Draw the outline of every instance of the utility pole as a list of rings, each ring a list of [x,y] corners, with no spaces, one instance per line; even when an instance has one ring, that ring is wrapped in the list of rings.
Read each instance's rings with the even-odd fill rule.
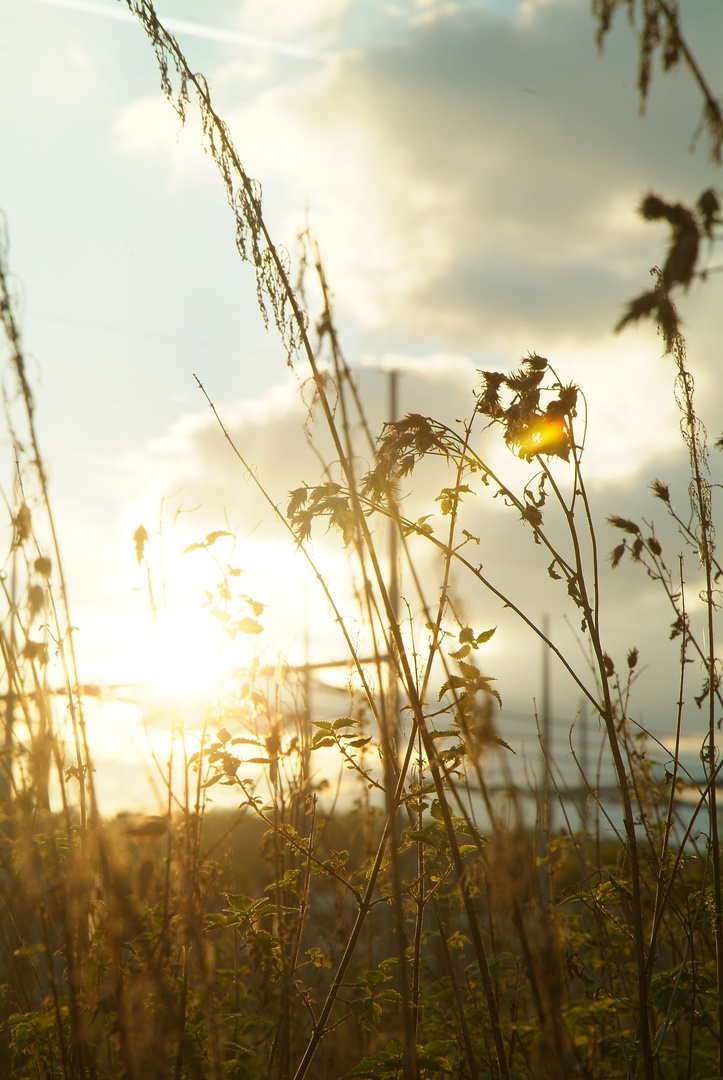
[[[6,667],[7,689],[4,699],[5,706],[3,752],[3,759],[0,765],[0,801],[5,802],[12,798],[13,790],[14,713],[17,699],[14,690],[14,680],[17,674],[16,624],[17,608],[17,565],[18,547],[13,545],[12,564],[10,583],[10,626]]]
[[[581,702],[579,713],[580,739],[580,765],[584,779],[589,778],[590,753],[589,748],[589,719],[587,699],[583,698]],[[587,824],[586,795],[584,791],[584,784],[580,784],[582,793],[579,803],[579,811],[583,827]]]
[[[550,833],[552,825],[550,778],[551,750],[550,666],[550,649],[544,640],[542,646],[542,706],[540,718],[541,764],[543,780],[542,787],[542,796],[543,802],[541,819],[544,831]],[[545,638],[549,640],[549,617],[545,614],[542,619],[542,631]]]
[[[389,592],[391,604],[395,619],[398,619],[399,597],[398,564],[398,556],[399,548],[396,521],[392,518],[390,522],[389,555],[390,563]],[[397,370],[390,370],[389,375],[389,398],[388,405],[389,423],[394,423],[398,418],[398,374]]]
[[[401,736],[401,726],[399,720],[399,697],[396,650],[390,629],[389,649],[390,659],[388,670],[389,685],[388,689],[389,735],[395,744],[398,757],[400,752]],[[388,586],[390,603],[394,622],[399,623],[399,542],[396,507],[392,506],[392,513],[389,519],[389,582]],[[389,377],[388,422],[393,424],[398,418],[398,371],[390,370]],[[394,492],[390,498],[395,501]]]

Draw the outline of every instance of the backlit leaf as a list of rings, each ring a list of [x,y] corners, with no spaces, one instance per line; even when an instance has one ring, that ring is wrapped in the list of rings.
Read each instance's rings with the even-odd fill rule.
[[[471,652],[470,645],[465,644],[459,650],[451,652],[449,655],[454,659],[461,660],[465,658]]]
[[[295,516],[299,509],[306,504],[308,493],[308,488],[304,486],[289,492],[290,499],[287,508],[287,517],[291,518]]]
[[[233,535],[229,531],[223,530],[209,532],[206,537],[205,546],[212,546],[219,538]]]
[[[140,525],[134,533],[133,539],[135,546],[137,562],[140,566],[144,556],[145,547],[149,540],[147,531],[143,525]]]
[[[504,740],[498,736],[494,736],[495,743],[499,745],[516,755],[516,751]]]
[[[466,680],[459,676],[452,675],[448,681],[444,683],[439,692],[438,700],[441,700],[445,693],[451,689],[456,689],[464,687],[466,684]]]
[[[204,548],[206,544],[197,542],[191,544],[183,550],[182,554],[184,555],[192,551]]]

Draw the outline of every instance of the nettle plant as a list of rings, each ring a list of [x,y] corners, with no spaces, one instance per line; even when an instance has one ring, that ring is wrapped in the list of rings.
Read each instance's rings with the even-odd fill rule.
[[[481,588],[494,594],[545,640],[603,721],[623,809],[620,866],[611,878],[625,917],[610,914],[610,889],[575,893],[601,923],[612,920],[617,929],[616,946],[604,948],[593,977],[579,967],[582,996],[603,995],[615,1003],[619,1063],[641,1059],[645,1075],[651,1077],[671,1035],[671,1015],[690,970],[692,943],[682,958],[671,939],[661,940],[670,927],[673,887],[685,863],[680,847],[671,865],[670,845],[675,819],[675,784],[659,830],[649,827],[636,754],[623,724],[636,652],[629,652],[627,680],[620,680],[602,638],[599,546],[581,468],[582,447],[574,433],[579,390],[562,382],[544,358],[532,353],[515,374],[486,373],[473,418],[458,430],[417,415],[387,426],[377,445],[370,439],[350,374],[340,348],[319,266],[324,303],[313,344],[304,312],[292,288],[285,259],[271,243],[263,222],[257,188],[249,181],[211,107],[206,85],[197,81],[145,5],[136,5],[160,57],[166,88],[183,116],[190,85],[197,89],[210,150],[219,163],[236,217],[240,252],[256,265],[263,308],[267,297],[292,358],[296,349],[310,365],[316,400],[335,454],[320,484],[292,490],[284,523],[305,551],[316,522],[337,530],[357,561],[373,681],[320,573],[319,577],[347,642],[376,732],[383,780],[371,780],[369,769],[356,763],[369,737],[347,718],[317,729],[311,750],[336,746],[361,779],[383,788],[386,824],[360,896],[355,921],[296,1072],[305,1074],[343,997],[342,990],[384,869],[388,865],[388,902],[393,913],[402,1044],[399,1049],[380,1051],[368,1067],[416,1076],[423,1067],[422,952],[431,897],[440,886],[426,877],[430,845],[436,857],[443,846],[449,863],[442,880],[455,885],[488,1025],[481,1052],[467,1023],[461,1026],[465,1065],[474,1076],[482,1053],[483,1067],[510,1076],[516,1052],[527,1068],[538,1069],[516,1019],[536,1013],[543,1034],[536,1047],[553,1047],[561,1070],[589,1068],[610,1033],[596,1041],[575,1032],[565,1013],[577,1000],[571,977],[546,1006],[537,950],[545,936],[538,927],[529,942],[518,900],[516,928],[523,972],[510,1002],[494,972],[495,933],[483,929],[481,893],[495,888],[479,869],[491,863],[464,795],[468,763],[481,770],[477,719],[497,693],[473,658],[487,634],[456,619],[450,583],[453,567],[462,567]],[[478,539],[461,524],[461,508],[474,486],[488,488],[518,514],[549,558],[547,573],[565,587],[592,649],[593,677],[589,685],[515,598],[501,592],[469,556]],[[685,424],[696,483],[694,504],[701,557],[711,565],[710,489],[703,482],[700,436],[692,406],[692,388],[677,323],[662,322],[678,365]],[[414,521],[403,518],[400,487],[426,459],[442,456],[455,479],[436,500],[447,525],[440,539],[426,514]],[[409,585],[406,603],[423,612],[428,641],[423,653],[410,621],[400,620],[371,521],[381,514],[395,527]],[[509,448],[535,466],[535,479],[517,493],[492,471],[476,449],[475,423],[499,425]],[[694,258],[684,273],[673,273],[670,257],[649,304],[634,303],[630,316],[674,311],[671,288],[689,283]],[[712,949],[720,956],[715,791],[712,775],[700,799],[709,806],[713,921]],[[410,542],[418,537],[435,547],[442,560],[433,604],[416,571]],[[688,1055],[714,1052],[692,1036],[703,995],[721,982],[703,970],[688,1001]],[[677,244],[682,234],[679,217],[691,236],[695,218],[648,198],[644,208],[648,217],[668,217]],[[549,899],[549,949],[569,956],[561,915]],[[657,993],[658,963],[679,963],[669,999]],[[711,191],[698,207],[710,235],[717,211]],[[718,699],[714,655],[708,647],[708,681],[711,710]],[[361,429],[374,465],[362,469],[354,432]],[[640,542],[654,559],[659,542],[636,533],[632,555],[641,559]],[[402,874],[408,844],[417,849],[414,884]],[[408,738],[399,746],[398,700],[408,716]],[[675,909],[692,940],[699,927],[692,914]],[[715,723],[708,738],[709,769],[715,768]],[[181,89],[174,98],[167,77],[175,67]],[[549,516],[556,515],[564,528],[548,531]],[[714,611],[711,578],[707,601],[711,625]],[[556,478],[555,461],[564,462],[565,482]],[[296,852],[311,857],[310,837]],[[581,866],[587,867],[585,851],[575,842]],[[445,672],[440,686],[433,686],[438,666]],[[417,815],[407,831],[400,829],[405,817]],[[329,347],[328,365],[321,365],[322,346]],[[501,827],[491,814],[492,833]]]
[[[719,1046],[720,877],[716,792],[720,676],[715,653],[715,588],[720,570],[714,554],[711,493],[703,431],[693,409],[693,385],[679,331],[672,340],[682,424],[691,464],[691,518],[686,521],[675,511],[668,488],[657,479],[652,486],[705,572],[704,627],[687,612],[681,567],[677,582],[653,530],[613,514],[608,522],[625,535],[610,557],[615,568],[627,552],[664,588],[673,612],[672,634],[681,639],[677,737],[680,741],[687,660],[696,652],[707,674],[696,702],[709,710],[709,730],[703,749],[706,774],[695,809],[679,814],[679,791],[692,784],[675,753],[665,781],[653,768],[627,717],[639,651],[630,649],[622,676],[603,637],[603,562],[583,473],[579,387],[562,381],[546,358],[532,352],[514,373],[484,372],[471,420],[454,427],[414,413],[386,426],[374,445],[373,465],[362,469],[353,433],[361,430],[372,448],[327,303],[319,320],[315,357],[328,345],[328,367],[315,390],[329,399],[345,457],[326,465],[323,482],[291,490],[284,523],[310,559],[314,530],[335,531],[357,561],[366,639],[352,640],[337,609],[372,727],[351,716],[311,722],[310,771],[301,789],[313,790],[313,753],[334,747],[359,783],[385,800],[381,837],[365,871],[345,878],[348,851],[318,858],[316,824],[300,832],[268,817],[280,794],[277,769],[273,781],[276,797],[267,807],[244,774],[243,754],[224,766],[226,783],[236,784],[288,849],[286,874],[306,859],[309,872],[332,877],[355,914],[342,953],[322,952],[333,973],[295,1076],[306,1074],[328,1029],[346,1016],[375,1029],[379,1045],[350,1076],[461,1074],[615,1076],[640,1064],[646,1076],[663,1067],[675,1075],[716,1075]],[[487,766],[493,747],[510,749],[495,731],[494,711],[502,700],[479,660],[494,630],[470,626],[456,615],[452,577],[455,568],[517,615],[553,652],[603,723],[622,810],[622,827],[597,804],[616,843],[594,847],[568,825],[537,854],[523,828],[509,829],[488,790]],[[522,523],[543,555],[541,569],[564,590],[590,648],[591,672],[588,679],[527,611],[524,600],[500,589],[476,560],[481,541],[465,523],[465,510],[478,495],[499,499]],[[362,951],[366,925],[379,902],[390,909],[390,954],[378,964],[379,996],[348,998],[356,956]],[[400,619],[372,522],[379,516],[394,528],[404,567],[406,615]],[[497,430],[513,455],[533,470],[517,492],[477,450]],[[454,480],[428,501],[437,511],[410,520],[401,513],[408,493],[431,486],[420,471],[432,465],[441,458]],[[440,573],[430,590],[428,571],[420,573],[419,544],[435,549]],[[462,996],[449,940],[455,940],[469,996]],[[275,741],[275,753],[295,754],[299,736]],[[444,983],[448,1011],[443,1025],[437,997]],[[700,812],[708,817],[706,844],[701,849]],[[314,906],[312,891],[304,891],[304,919]],[[210,755],[226,753],[229,731]],[[369,751],[377,753],[381,765],[370,769]],[[595,801],[594,782],[582,775]],[[445,964],[434,970],[439,949]],[[308,987],[295,992],[308,1001]]]
[[[647,1080],[661,1068],[686,1074],[723,1072],[723,951],[716,796],[716,710],[720,701],[714,630],[716,573],[711,498],[702,430],[693,409],[692,385],[671,293],[693,279],[702,233],[712,240],[719,210],[714,191],[704,192],[694,212],[649,195],[642,206],[646,217],[670,222],[671,250],[652,293],[634,302],[622,323],[648,314],[658,319],[678,369],[677,389],[691,464],[691,521],[677,521],[704,568],[706,627],[697,635],[657,540],[624,518],[611,521],[633,537],[631,552],[667,589],[681,637],[681,697],[689,648],[697,650],[705,665],[709,730],[705,746],[707,773],[698,808],[707,807],[709,827],[704,851],[677,817],[678,757],[661,813],[651,817],[652,777],[625,721],[637,652],[627,654],[627,675],[619,677],[602,633],[600,547],[581,467],[582,445],[575,427],[581,392],[560,379],[544,357],[530,353],[516,373],[485,372],[472,419],[456,428],[414,414],[388,426],[373,440],[339,343],[320,259],[310,251],[321,284],[322,306],[313,342],[307,316],[291,283],[288,257],[272,243],[262,215],[259,187],[247,176],[202,78],[194,74],[146,0],[129,0],[157,51],[165,91],[183,121],[192,91],[197,95],[208,150],[219,167],[234,216],[239,253],[255,266],[261,311],[273,317],[291,362],[307,362],[318,411],[333,451],[320,485],[293,488],[282,524],[314,565],[310,541],[318,523],[339,531],[357,566],[359,600],[364,616],[364,649],[350,632],[320,571],[317,576],[346,642],[368,714],[369,727],[350,716],[317,726],[308,753],[336,748],[362,785],[376,789],[384,804],[377,847],[365,866],[347,876],[345,851],[317,860],[315,830],[308,815],[294,824],[265,819],[287,850],[292,875],[305,863],[304,885],[291,902],[293,932],[276,934],[276,970],[285,1010],[293,996],[309,1013],[295,1033],[300,1055],[294,1067],[290,1019],[277,1029],[275,1069],[301,1079],[316,1064],[336,1025],[355,1020],[375,1033],[367,1056],[351,1075],[485,1074],[614,1075],[640,1067]],[[546,891],[522,832],[510,837],[489,802],[489,838],[481,834],[469,794],[470,772],[484,793],[484,744],[501,745],[486,717],[498,693],[475,659],[492,631],[457,618],[451,584],[453,568],[496,597],[544,640],[597,713],[604,727],[623,813],[612,867],[569,829],[562,844],[548,838]],[[465,500],[482,487],[516,512],[545,556],[546,573],[564,588],[592,652],[592,676],[586,680],[517,599],[498,588],[471,556],[479,538],[462,524]],[[311,952],[313,969],[331,972],[318,999],[296,976],[313,869],[337,883],[354,913],[339,956]],[[713,151],[720,147],[720,116],[681,34],[676,10],[661,3],[646,6],[641,44],[641,94],[646,95],[655,50],[663,49],[666,68],[685,58],[703,91]],[[284,784],[279,762],[297,750],[281,731],[265,735],[273,811],[240,775],[243,765],[225,757],[234,737],[225,727],[210,751],[258,814],[276,813]],[[404,518],[403,484],[419,483],[419,467],[442,457],[454,480],[436,498],[445,529],[438,535],[427,516]],[[479,426],[499,427],[509,448],[533,467],[533,477],[517,491],[496,474],[478,450]],[[404,567],[407,610],[422,613],[424,645],[413,618],[399,617],[399,599],[371,523],[380,515],[392,525]],[[380,902],[389,911],[389,954],[350,982],[368,922]],[[437,549],[440,572],[430,599],[412,547],[419,540]],[[576,860],[579,880],[556,891],[555,881]],[[601,43],[612,19],[615,4],[597,10]],[[380,769],[368,768],[370,730]],[[435,940],[441,966],[433,966],[427,943]],[[288,782],[290,792],[309,787],[303,778]]]
[[[279,330],[289,363],[307,366],[324,465],[315,486],[291,479],[286,510],[268,493],[218,417],[224,436],[288,536],[309,561],[348,649],[354,695],[347,715],[321,721],[312,715],[303,689],[252,666],[233,699],[217,702],[192,750],[189,735],[175,728],[171,752],[182,756],[183,790],[177,793],[168,762],[165,814],[139,822],[102,823],[95,810],[90,763],[77,726],[78,760],[66,767],[55,741],[64,814],[56,816],[30,781],[7,798],[1,871],[8,886],[2,924],[2,1064],[8,1076],[91,1078],[404,1078],[718,1077],[723,1076],[723,938],[717,800],[720,671],[715,642],[719,564],[716,560],[712,481],[673,298],[696,273],[701,233],[713,240],[720,210],[711,190],[692,212],[649,195],[645,216],[670,222],[673,250],[646,301],[634,301],[624,321],[648,315],[659,321],[677,369],[676,391],[691,468],[690,517],[681,516],[665,483],[652,484],[704,578],[700,605],[689,611],[682,563],[668,563],[653,528],[616,515],[609,522],[623,535],[611,558],[615,567],[629,553],[666,592],[680,649],[679,743],[689,659],[697,657],[705,672],[698,705],[707,710],[703,785],[686,776],[676,749],[667,777],[655,770],[628,716],[639,653],[631,648],[621,672],[603,630],[603,596],[607,572],[582,468],[585,422],[583,393],[534,351],[512,373],[482,372],[470,420],[451,425],[414,413],[373,434],[340,345],[318,249],[306,237],[301,279],[315,273],[321,302],[313,332],[286,254],[272,242],[263,217],[259,185],[248,177],[202,76],[194,74],[147,0],[128,0],[153,43],[165,92],[182,121],[196,96],[208,152],[217,164],[234,218],[239,255],[255,267],[260,310]],[[608,812],[586,776],[596,829],[575,831],[560,797],[562,828],[552,836],[543,815],[532,832],[516,805],[501,806],[490,790],[490,761],[513,750],[495,730],[501,694],[484,661],[492,620],[471,624],[454,597],[463,580],[468,606],[478,596],[509,608],[551,651],[601,722],[623,818]],[[560,589],[591,657],[586,675],[530,612],[525,596],[500,585],[470,512],[479,498],[493,498],[521,522],[546,582]],[[668,66],[689,55],[671,5],[645,3],[641,61],[644,78],[662,41]],[[362,616],[351,628],[317,558],[319,532],[339,533]],[[261,633],[260,604],[232,588],[231,564],[219,564],[222,581],[207,602],[231,633]],[[331,756],[349,782],[351,809],[321,796],[320,764]],[[208,809],[209,791],[222,785],[235,792],[240,811],[218,826]],[[489,450],[498,437],[518,462],[510,480],[491,464]],[[38,686],[20,686],[6,658],[13,697],[36,708]],[[20,502],[12,512],[19,551],[32,543]],[[407,494],[432,491],[422,515],[406,516]],[[595,5],[602,41],[617,4]],[[51,568],[26,558],[31,588]],[[36,652],[25,669],[39,685],[44,653]],[[220,530],[192,547],[213,557]],[[717,147],[721,127],[709,100],[706,115]],[[67,675],[69,704],[81,701],[74,675]],[[149,534],[135,536],[139,563],[145,559]],[[683,781],[698,801],[681,813]],[[70,782],[79,785],[79,813],[67,793]],[[435,489],[441,461],[446,480]]]

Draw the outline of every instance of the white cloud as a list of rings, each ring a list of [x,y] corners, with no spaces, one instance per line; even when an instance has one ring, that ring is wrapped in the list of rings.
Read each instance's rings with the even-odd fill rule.
[[[313,657],[340,658],[345,649],[322,591],[294,549],[293,540],[249,484],[209,410],[186,414],[140,453],[123,457],[102,481],[119,510],[116,519],[85,524],[83,544],[71,544],[72,556],[88,566],[102,554],[107,573],[101,587],[76,567],[71,579],[82,584],[74,605],[85,678],[110,681],[152,679],[163,669],[171,682],[219,674],[208,656],[209,618],[202,606],[206,590],[213,589],[219,572],[203,552],[182,553],[189,543],[202,541],[208,531],[229,527],[238,536],[234,555],[227,540],[219,541],[214,554],[243,570],[239,588],[266,605],[261,621],[266,632],[251,641],[237,640],[236,664],[248,662],[250,644],[271,665],[279,652],[299,663],[306,658],[305,628],[310,628]],[[590,382],[591,424],[584,467],[596,519],[601,564],[619,537],[603,523],[610,512],[632,517],[664,516],[644,488],[655,471],[672,483],[677,503],[685,500],[685,471],[673,445],[677,429],[665,407],[670,371],[655,379],[658,356],[631,347],[617,353],[602,347],[588,355],[584,382]],[[579,655],[562,616],[570,599],[561,585],[547,577],[548,554],[535,543],[518,515],[480,484],[478,494],[464,499],[464,524],[481,542],[469,548],[471,560],[529,613],[550,612],[555,632],[577,664]],[[307,413],[292,375],[263,397],[217,405],[229,432],[283,512],[290,488],[322,479],[322,466],[307,446],[303,427]],[[356,372],[362,398],[370,404],[372,431],[379,431],[386,411],[387,370],[397,369],[402,412],[416,411],[452,422],[471,413],[476,376],[472,360],[460,353],[418,357],[389,352]],[[667,641],[669,614],[645,577],[627,564],[614,574],[603,565],[608,638],[618,663],[633,644],[641,648],[645,664],[652,661]],[[519,675],[520,654],[532,647],[515,618],[462,571],[455,573],[454,594],[463,616],[481,627],[500,625],[494,651],[485,652],[484,663],[496,678],[508,708],[527,707],[534,687]],[[322,522],[315,528],[312,551],[356,639],[362,637],[345,554],[338,533],[326,536]],[[442,536],[448,520],[440,515],[435,493],[454,479],[439,460],[418,466],[403,506],[410,517],[432,512],[436,532]],[[160,568],[165,573],[169,633],[150,624],[145,572],[135,561],[131,536],[142,521],[151,535],[150,561],[158,601]],[[518,491],[535,471],[534,466],[514,460],[495,431],[475,438],[485,458],[514,479]],[[649,426],[630,430],[642,414],[628,385],[632,364],[647,366],[645,385],[660,385],[660,399],[648,393]],[[429,603],[436,602],[439,567],[422,540],[415,552]],[[647,675],[640,686],[648,709],[667,692],[664,679]],[[559,349],[556,364],[560,377],[578,355],[572,345]],[[559,688],[558,710],[576,708],[574,691]],[[420,610],[408,576],[402,589],[416,616]],[[163,541],[157,534],[161,497],[166,495]],[[387,553],[383,526],[371,519],[379,534],[382,557]],[[569,479],[563,462],[556,469],[564,489]],[[659,521],[656,530],[670,552],[669,539]],[[631,602],[635,604],[635,626],[630,625]]]
[[[661,179],[674,196],[694,200],[710,179],[704,161],[666,149],[677,133],[682,150],[696,121],[696,95],[685,91],[641,122],[631,82],[636,60],[630,42],[614,39],[603,59],[597,58],[590,14],[561,0],[523,7],[517,19],[504,19],[482,8],[436,8],[432,22],[409,26],[400,41],[339,53],[331,66],[253,93],[230,65],[224,69],[224,96],[232,103],[234,81],[243,90],[243,103],[224,112],[248,172],[264,181],[266,213],[279,240],[291,247],[307,206],[322,248],[340,314],[367,328],[384,328],[464,346],[507,349],[524,334],[541,332],[547,341],[591,342],[610,332],[626,300],[644,287],[647,268],[663,256],[665,233],[638,220],[635,208],[647,188]],[[155,104],[145,101],[126,108],[116,123],[119,146],[128,153],[160,151],[179,171],[195,175],[193,138],[177,150]],[[346,5],[320,3],[302,16],[311,24],[341,21]],[[265,15],[269,27],[283,23],[288,5],[279,1]],[[239,16],[254,22],[262,16],[248,4]]]
[[[385,373],[396,372],[419,376],[426,381],[449,381],[451,375],[453,380],[471,386],[476,380],[474,366],[469,358],[462,354],[438,352],[423,356],[412,356],[402,353],[386,352],[379,358],[369,355],[362,357],[360,363],[362,367],[378,370]]]
[[[335,40],[340,26],[352,5],[352,0],[304,0],[304,4],[292,0],[245,0],[238,10],[237,25],[255,33],[276,36],[287,41],[301,41],[326,44]]]
[[[149,163],[161,164],[172,185],[205,183],[209,189],[218,182],[202,150],[201,125],[195,110],[190,110],[185,127],[181,127],[179,119],[161,94],[138,98],[120,107],[115,115],[111,132],[111,146],[116,153],[131,157],[144,156]]]

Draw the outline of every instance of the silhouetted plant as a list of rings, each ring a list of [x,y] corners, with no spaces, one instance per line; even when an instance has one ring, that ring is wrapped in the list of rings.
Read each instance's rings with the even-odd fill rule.
[[[584,394],[534,351],[512,372],[482,371],[471,417],[452,426],[414,412],[373,435],[340,344],[318,247],[305,235],[299,290],[292,288],[288,256],[272,243],[262,215],[260,186],[247,176],[202,76],[194,74],[147,0],[127,0],[152,40],[165,92],[183,121],[195,93],[207,142],[233,213],[239,254],[254,266],[261,312],[278,327],[289,362],[309,364],[313,402],[329,444],[316,485],[293,480],[285,505],[264,487],[212,407],[231,448],[315,574],[346,644],[355,687],[346,716],[318,718],[289,672],[266,672],[254,661],[229,698],[212,703],[200,733],[189,733],[171,716],[169,763],[159,766],[166,804],[158,816],[99,821],[66,609],[56,610],[51,581],[59,557],[2,247],[2,320],[34,457],[19,467],[15,498],[7,501],[12,529],[0,640],[5,667],[5,789],[2,800],[0,949],[3,1074],[20,1078],[220,1078],[437,1080],[441,1076],[518,1078],[711,1077],[723,1075],[723,923],[717,807],[717,709],[722,702],[715,638],[717,559],[706,437],[693,407],[693,387],[671,291],[687,287],[698,270],[701,240],[714,238],[720,206],[711,188],[692,210],[650,194],[642,205],[646,219],[667,221],[673,234],[655,289],[634,301],[620,325],[647,315],[658,321],[674,359],[691,476],[689,520],[677,512],[666,483],[652,485],[705,574],[701,620],[687,609],[682,562],[670,566],[652,524],[610,515],[623,538],[610,557],[614,569],[628,553],[665,590],[681,647],[677,746],[667,773],[652,760],[653,737],[630,721],[630,702],[640,657],[635,647],[622,658],[604,635],[601,613],[606,572],[582,468],[586,420]],[[610,815],[570,743],[597,819],[592,833],[571,828],[565,792],[548,755],[548,788],[557,792],[564,827],[554,836],[542,816],[534,838],[512,796],[506,816],[489,791],[490,764],[516,748],[496,730],[502,692],[482,661],[495,629],[460,615],[452,584],[454,572],[516,614],[554,654],[600,720],[624,819]],[[522,523],[542,573],[564,593],[592,661],[588,671],[530,614],[524,585],[503,587],[495,576],[495,544],[477,535],[468,510],[480,496],[497,499]],[[720,153],[721,118],[680,32],[677,8],[657,0],[627,7],[642,14],[640,90],[644,100],[658,49],[667,68],[685,58],[704,93],[714,153]],[[262,604],[238,589],[237,567],[216,557],[223,528],[185,549],[213,559],[219,578],[206,600],[210,614],[227,633],[262,634]],[[679,756],[687,664],[696,655],[705,673],[697,704],[708,712],[704,778],[691,813],[681,808],[680,793],[696,789]],[[353,633],[324,574],[313,542],[320,528],[342,541],[360,613]],[[45,673],[56,649],[63,670],[75,758],[66,765]],[[333,753],[356,798],[345,812],[322,800],[319,760]],[[132,539],[157,612],[147,529],[140,525]],[[210,792],[222,786],[236,793],[239,811],[225,818],[208,813]],[[313,322],[304,311],[304,275],[316,274],[322,306]],[[497,438],[511,451],[512,471],[492,468],[487,451]],[[405,574],[404,604],[389,564],[388,531]],[[619,4],[595,4],[601,42]],[[405,515],[410,492],[430,492],[424,514]],[[52,537],[52,561],[37,540],[37,522],[44,514]],[[434,487],[436,458],[445,462],[447,481]],[[701,842],[697,820],[706,809],[708,826]],[[60,810],[50,795],[51,761]],[[439,574],[429,577],[429,551]]]
[[[630,24],[638,39],[638,87],[641,109],[645,109],[652,80],[654,63],[657,58],[665,72],[675,69],[681,62],[687,67],[703,99],[702,118],[696,136],[702,128],[707,128],[711,160],[720,163],[723,146],[723,111],[682,31],[678,0],[593,0],[592,8],[597,30],[598,47],[602,50],[619,8],[625,8]]]
[[[695,275],[705,279],[710,270],[698,268],[701,240],[705,237],[712,243],[715,238],[714,226],[721,223],[719,198],[711,187],[702,193],[695,207],[691,209],[679,203],[669,204],[655,194],[646,195],[640,207],[640,213],[647,220],[666,220],[671,227],[671,238],[666,260],[661,271],[655,267],[652,272],[656,279],[655,288],[640,295],[628,304],[628,309],[615,328],[618,332],[631,322],[635,322],[644,317],[650,317],[658,324],[663,334],[668,352],[672,351],[680,328],[676,309],[670,291],[680,287],[687,289]]]

